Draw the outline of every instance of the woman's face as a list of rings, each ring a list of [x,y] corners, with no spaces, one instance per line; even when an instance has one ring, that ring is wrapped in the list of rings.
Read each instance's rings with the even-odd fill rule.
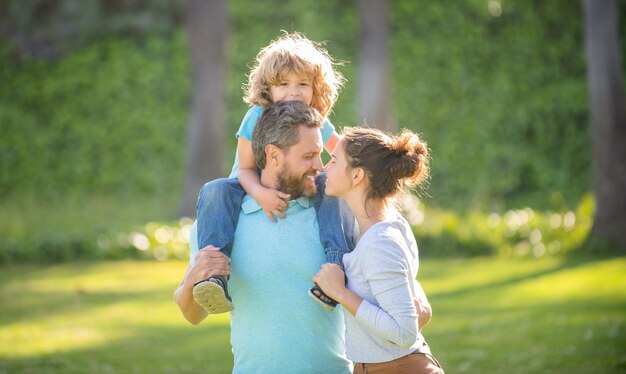
[[[344,147],[345,145],[344,140],[340,140],[335,148],[330,161],[329,161],[324,169],[327,178],[326,181],[325,193],[330,196],[344,197],[349,192],[352,186],[352,182],[349,172],[350,168],[348,164]]]

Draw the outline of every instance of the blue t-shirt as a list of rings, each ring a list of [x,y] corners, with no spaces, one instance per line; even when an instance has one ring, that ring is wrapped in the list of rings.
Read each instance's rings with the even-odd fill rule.
[[[345,324],[342,310],[340,306],[330,313],[310,299],[307,293],[312,284],[311,278],[326,260],[319,238],[318,223],[311,199],[306,197],[290,201],[286,219],[277,218],[275,223],[268,220],[261,207],[247,194],[243,200],[233,246],[230,277],[228,288],[235,308],[231,313],[231,343],[235,360],[233,373],[351,373],[351,365],[345,355]],[[192,262],[198,250],[195,238],[195,229],[191,229],[191,256]]]
[[[249,109],[243,119],[239,129],[236,134],[237,137],[242,137],[252,142],[252,134],[258,119],[261,115],[264,107],[258,106],[254,106]],[[321,130],[322,139],[324,144],[330,139],[335,130],[333,125],[326,119]],[[237,178],[239,165],[238,154],[238,149],[235,155],[235,159],[229,178]]]

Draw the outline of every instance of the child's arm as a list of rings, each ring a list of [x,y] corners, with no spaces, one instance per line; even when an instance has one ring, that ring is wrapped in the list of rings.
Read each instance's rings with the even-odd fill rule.
[[[275,222],[273,215],[283,218],[287,217],[282,211],[288,209],[288,203],[289,195],[271,188],[267,188],[261,185],[256,163],[254,159],[251,142],[243,137],[238,137],[238,153],[239,163],[238,178],[241,185],[247,193],[251,195],[259,204],[272,222]]]

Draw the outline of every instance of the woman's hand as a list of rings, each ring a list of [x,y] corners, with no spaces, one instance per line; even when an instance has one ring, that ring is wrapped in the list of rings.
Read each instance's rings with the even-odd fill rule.
[[[327,263],[322,266],[321,270],[311,279],[325,292],[323,293],[332,298],[342,305],[346,311],[355,316],[363,299],[346,287],[345,273],[340,266],[336,264]]]
[[[323,290],[325,294],[339,302],[340,295],[346,290],[345,283],[345,273],[337,264],[327,263],[322,266],[320,271],[313,277],[313,281]]]
[[[432,309],[430,305],[427,300],[423,300],[420,302],[419,298],[414,298],[414,302],[418,315],[418,320],[419,330],[421,331],[424,326],[429,323],[432,317]]]

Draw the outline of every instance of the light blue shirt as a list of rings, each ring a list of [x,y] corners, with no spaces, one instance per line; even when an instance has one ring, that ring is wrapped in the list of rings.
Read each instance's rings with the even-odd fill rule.
[[[231,258],[231,275],[228,285],[235,309],[231,313],[231,343],[235,360],[233,373],[350,373],[352,368],[345,355],[345,325],[341,306],[330,313],[310,299],[307,293],[312,284],[311,278],[326,260],[320,241],[318,225],[312,200],[306,197],[290,201],[286,219],[277,218],[277,223],[271,222],[265,215],[261,207],[247,194],[243,200]],[[198,250],[194,226],[190,240],[192,262]]]
[[[254,106],[249,109],[243,119],[239,129],[236,134],[237,137],[242,137],[251,142],[252,140],[252,134],[257,122],[263,111],[263,107],[259,106]],[[322,139],[324,144],[330,139],[335,130],[333,125],[326,119],[321,130]],[[235,155],[235,159],[229,178],[237,178],[238,168],[239,168],[238,149]]]

